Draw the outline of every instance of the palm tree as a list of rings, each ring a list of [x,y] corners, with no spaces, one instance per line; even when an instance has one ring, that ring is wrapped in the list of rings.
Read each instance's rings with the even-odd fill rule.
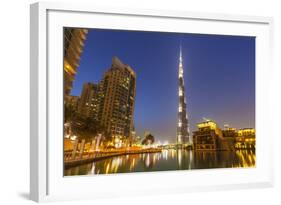
[[[76,135],[81,139],[86,139],[86,141],[91,141],[98,133],[102,132],[103,129],[102,128],[99,124],[99,122],[93,118],[89,117],[84,117],[78,114],[72,122],[72,132]]]
[[[68,122],[72,121],[75,117],[76,113],[75,109],[73,107],[69,106],[64,106],[64,121],[65,123]]]
[[[143,139],[142,144],[143,145],[149,145],[153,144],[155,140],[153,135],[149,134]]]

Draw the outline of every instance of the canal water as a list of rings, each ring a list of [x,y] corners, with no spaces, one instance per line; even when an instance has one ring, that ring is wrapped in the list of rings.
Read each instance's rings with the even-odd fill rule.
[[[143,172],[154,171],[182,170],[197,169],[223,168],[244,167],[255,167],[255,152],[251,150],[229,151],[219,151],[215,152],[183,150],[168,149],[158,153],[150,153],[118,156],[78,166],[65,169],[65,176],[82,175],[108,174],[117,173]]]

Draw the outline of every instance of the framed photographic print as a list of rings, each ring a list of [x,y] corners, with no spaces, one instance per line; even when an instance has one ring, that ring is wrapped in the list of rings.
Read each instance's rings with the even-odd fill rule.
[[[273,114],[265,108],[270,107],[272,97],[269,91],[271,74],[272,19],[268,17],[259,17],[196,13],[180,11],[165,11],[126,9],[98,8],[93,5],[45,3],[36,3],[31,6],[31,190],[31,199],[37,201],[63,200],[135,195],[153,193],[168,193],[222,189],[261,187],[272,186],[273,180],[272,144],[273,138],[270,122]]]

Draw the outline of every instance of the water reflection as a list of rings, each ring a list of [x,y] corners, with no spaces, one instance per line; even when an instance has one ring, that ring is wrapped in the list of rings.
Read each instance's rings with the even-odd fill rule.
[[[196,169],[219,168],[244,167],[254,167],[256,161],[255,152],[250,150],[244,150],[231,152],[227,151],[223,151],[217,152],[212,151],[208,152],[184,150],[178,149],[180,150],[169,149],[171,150],[164,150],[159,153],[150,153],[120,156],[107,159],[74,167],[65,170],[65,175],[90,175],[99,174],[122,173],[134,172],[155,171],[179,170]]]

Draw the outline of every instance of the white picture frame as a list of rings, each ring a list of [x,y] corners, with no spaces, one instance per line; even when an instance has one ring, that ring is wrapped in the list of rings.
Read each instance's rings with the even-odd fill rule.
[[[30,134],[30,198],[36,202],[45,201],[81,199],[91,199],[107,197],[148,194],[179,193],[194,191],[216,190],[273,186],[273,143],[274,133],[270,129],[273,116],[271,109],[263,109],[271,106],[273,95],[270,91],[272,85],[271,81],[272,71],[273,19],[269,17],[248,16],[178,11],[145,10],[121,8],[100,8],[93,5],[66,3],[44,3],[31,4],[30,23],[30,64],[31,68],[30,77],[30,117],[31,121]],[[257,141],[257,167],[252,169],[221,169],[146,173],[128,174],[121,174],[106,176],[63,177],[62,170],[63,165],[62,146],[62,91],[62,47],[62,26],[67,26],[91,28],[105,28],[135,30],[202,33],[211,34],[240,35],[256,36],[256,119]],[[116,186],[107,186],[110,182]]]

